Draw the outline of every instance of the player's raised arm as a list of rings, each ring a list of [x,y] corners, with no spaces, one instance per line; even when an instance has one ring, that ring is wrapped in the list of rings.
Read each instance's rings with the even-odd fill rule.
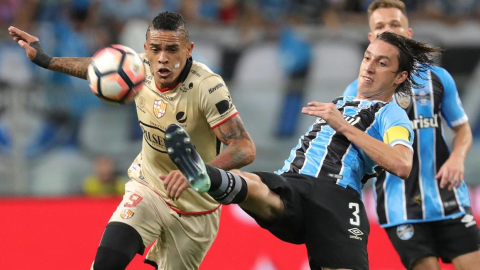
[[[30,34],[15,27],[11,26],[8,29],[9,35],[13,37],[13,40],[17,42],[26,52],[28,58],[37,65],[50,70],[59,72],[83,79],[87,79],[87,69],[91,61],[91,57],[53,57],[45,53],[39,41],[39,38],[31,35]]]
[[[380,166],[389,172],[403,179],[407,178],[412,168],[413,152],[411,148],[401,144],[393,146],[378,140],[370,136],[364,132],[353,126],[344,119],[342,115],[333,103],[309,102],[307,107],[302,108],[302,113],[313,116],[322,118],[335,130],[342,133],[346,138],[360,148],[374,161]],[[409,141],[409,131],[405,129],[406,137],[402,139]]]

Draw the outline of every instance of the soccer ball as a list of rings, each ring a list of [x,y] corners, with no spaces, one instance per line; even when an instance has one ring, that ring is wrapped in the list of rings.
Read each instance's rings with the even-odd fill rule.
[[[95,95],[104,101],[119,104],[128,103],[132,101],[142,88],[145,80],[145,67],[143,61],[135,51],[128,47],[116,44],[102,49],[95,53],[88,68],[88,80],[90,88]]]

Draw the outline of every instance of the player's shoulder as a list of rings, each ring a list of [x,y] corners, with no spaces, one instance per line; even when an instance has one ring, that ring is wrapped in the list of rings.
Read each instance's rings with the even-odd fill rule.
[[[389,102],[385,102],[385,106],[384,106],[386,110],[390,110],[396,112],[396,111],[400,111],[404,113],[406,111],[400,107],[397,103],[392,100]]]
[[[203,80],[212,76],[219,77],[221,77],[219,75],[214,72],[206,65],[200,62],[198,62],[194,60],[190,71],[191,74],[194,75],[201,80]]]
[[[220,75],[214,72],[206,65],[197,61],[193,61],[193,63],[190,72],[189,80],[190,80],[200,86],[200,91],[205,90],[211,94],[217,90],[221,88],[226,86],[224,81]]]
[[[139,56],[142,60],[147,70],[148,71],[150,70],[150,64],[148,59],[147,58],[145,53],[144,52],[142,53],[138,53]],[[151,72],[149,72],[145,72],[148,74]]]
[[[441,79],[452,79],[452,77],[450,73],[444,68],[439,66],[431,66],[429,71],[433,73]]]
[[[387,101],[383,107],[382,106],[381,112],[382,118],[386,117],[386,119],[396,119],[396,122],[400,121],[401,122],[407,122],[409,123],[408,115],[406,114],[405,110],[400,107],[397,103],[392,100],[392,101],[388,102]]]

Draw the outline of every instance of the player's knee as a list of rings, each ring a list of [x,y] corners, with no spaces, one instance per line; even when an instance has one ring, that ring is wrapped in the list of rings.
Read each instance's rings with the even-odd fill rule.
[[[93,266],[93,270],[121,270],[125,269],[136,254],[143,254],[144,248],[142,239],[138,232],[132,227],[123,223],[117,222],[110,222],[107,226],[98,249]]]
[[[125,270],[131,260],[128,255],[119,251],[109,248],[100,246],[97,251],[93,267],[94,270]]]

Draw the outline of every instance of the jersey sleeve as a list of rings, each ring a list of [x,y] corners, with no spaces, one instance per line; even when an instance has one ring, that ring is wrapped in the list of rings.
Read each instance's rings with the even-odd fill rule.
[[[228,89],[225,83],[221,77],[217,75],[213,75],[208,77],[201,82],[199,86],[200,98],[200,107],[204,114],[209,124],[212,129],[218,126],[227,121],[233,117],[238,114],[238,112],[235,107],[233,103]]]
[[[444,89],[444,94],[442,100],[441,113],[446,122],[449,127],[454,127],[462,124],[468,121],[468,118],[465,112],[457,90],[457,88],[454,80],[448,71],[440,67],[436,67],[432,71],[439,77],[443,85]]]
[[[406,146],[413,150],[412,144],[413,146],[414,133],[409,119],[405,111],[398,106],[394,103],[390,102],[381,113],[379,124],[379,132],[382,137],[384,142],[392,146],[399,144]]]
[[[357,97],[357,93],[358,79],[356,80],[348,85],[346,89],[344,90],[343,95],[344,97],[351,96]]]

